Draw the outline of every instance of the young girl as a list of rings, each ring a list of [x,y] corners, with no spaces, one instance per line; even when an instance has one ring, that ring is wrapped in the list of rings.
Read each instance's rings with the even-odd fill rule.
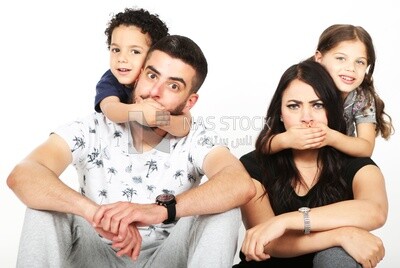
[[[267,112],[268,125],[262,130],[256,142],[256,149],[240,158],[256,185],[257,193],[251,201],[241,207],[243,222],[247,230],[241,248],[241,262],[233,267],[305,267],[325,267],[371,267],[375,267],[384,255],[384,248],[381,239],[369,232],[380,227],[386,222],[388,207],[384,178],[379,168],[369,157],[362,158],[349,156],[330,146],[303,150],[291,149],[283,150],[274,154],[264,154],[262,150],[271,137],[279,134],[294,126],[302,125],[305,129],[316,123],[327,126],[331,129],[344,134],[346,130],[346,124],[343,117],[339,93],[326,69],[314,61],[308,60],[292,66],[284,73],[273,96]]]
[[[387,141],[393,132],[391,117],[384,111],[384,102],[380,99],[375,90],[372,77],[375,65],[375,52],[371,36],[362,27],[345,24],[337,24],[329,27],[321,34],[315,55],[313,56],[314,60],[322,64],[328,71],[340,91],[344,106],[344,115],[347,127],[347,135],[338,132],[320,124],[314,124],[312,128],[296,126],[271,138],[270,142],[266,144],[265,153],[274,153],[287,148],[303,149],[316,148],[327,145],[333,146],[339,150],[353,156],[371,156],[375,145],[375,139],[379,134]]]
[[[190,114],[178,115],[172,115],[164,109],[164,107],[155,100],[150,98],[143,99],[137,98],[132,104],[131,95],[134,84],[138,77],[150,46],[157,42],[161,38],[168,35],[168,29],[164,22],[159,19],[157,15],[151,14],[147,11],[143,9],[132,9],[128,8],[123,11],[115,15],[109,22],[105,33],[107,37],[107,43],[110,53],[110,69],[101,78],[96,87],[95,108],[96,112],[103,112],[106,117],[110,120],[117,123],[122,123],[130,121],[135,121],[143,125],[160,128],[175,136],[181,137],[187,135],[189,131],[191,121]],[[175,84],[170,84],[172,89]]]

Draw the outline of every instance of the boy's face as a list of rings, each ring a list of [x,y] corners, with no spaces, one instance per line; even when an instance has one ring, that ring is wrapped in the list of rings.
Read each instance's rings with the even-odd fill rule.
[[[132,85],[138,76],[143,64],[151,43],[149,35],[141,33],[140,29],[134,26],[128,26],[120,25],[113,30],[111,39],[110,50],[110,69],[113,74],[121,84],[128,85]]]
[[[194,93],[190,93],[192,86],[192,82],[196,74],[195,70],[189,65],[183,62],[182,60],[173,58],[161,51],[155,50],[151,54],[144,66],[137,83],[134,92],[135,97],[139,96],[143,99],[150,98],[163,105],[165,109],[173,114],[181,114],[188,111],[197,101],[198,95]]]

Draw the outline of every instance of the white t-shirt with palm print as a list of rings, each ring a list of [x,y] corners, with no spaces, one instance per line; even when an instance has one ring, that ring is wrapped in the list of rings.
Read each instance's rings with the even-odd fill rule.
[[[222,140],[216,132],[205,128],[203,124],[193,122],[189,133],[186,137],[180,138],[167,134],[162,141],[155,149],[145,152],[138,152],[132,145],[131,133],[128,124],[116,124],[109,120],[101,113],[94,113],[89,116],[59,127],[55,132],[67,142],[71,150],[73,158],[72,163],[77,170],[80,187],[79,191],[84,195],[99,204],[106,204],[121,201],[127,201],[137,203],[154,203],[156,196],[162,193],[171,193],[176,195],[200,184],[204,174],[202,166],[205,157],[214,147],[222,145],[212,142]],[[174,224],[165,225],[160,224],[141,228],[143,246],[155,240],[162,240],[169,234],[169,230]]]

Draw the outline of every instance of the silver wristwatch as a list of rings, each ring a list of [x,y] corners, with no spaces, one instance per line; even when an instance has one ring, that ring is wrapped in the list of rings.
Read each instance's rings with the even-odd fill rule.
[[[310,234],[311,228],[310,219],[309,214],[310,208],[306,207],[302,207],[297,210],[303,214],[304,222],[304,234]]]

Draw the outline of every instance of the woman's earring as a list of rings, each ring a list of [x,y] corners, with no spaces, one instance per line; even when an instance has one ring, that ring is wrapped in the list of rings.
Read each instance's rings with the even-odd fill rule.
[[[282,116],[280,116],[280,121],[283,122]]]

